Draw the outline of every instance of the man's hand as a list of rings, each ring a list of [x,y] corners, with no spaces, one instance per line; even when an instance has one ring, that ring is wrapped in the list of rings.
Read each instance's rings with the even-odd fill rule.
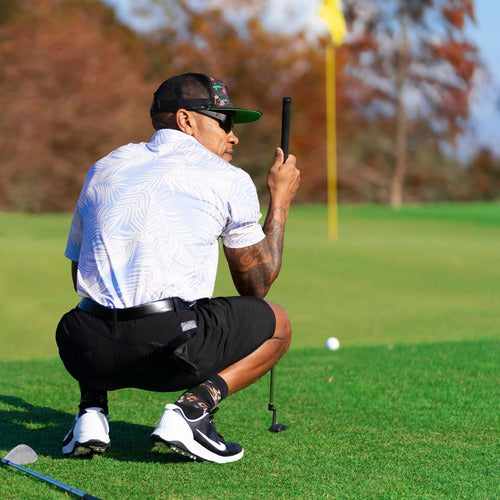
[[[290,154],[284,163],[284,155],[281,148],[277,148],[275,153],[274,162],[268,174],[267,183],[271,198],[271,204],[274,200],[277,204],[286,206],[288,208],[295,195],[300,183],[300,172],[296,166],[296,157]]]
[[[296,157],[290,154],[285,163],[282,148],[277,148],[273,165],[269,171],[267,183],[270,194],[270,199],[268,211],[263,229],[266,236],[264,240],[252,246],[237,249],[224,247],[224,252],[230,268],[234,284],[241,295],[248,295],[263,298],[268,292],[271,285],[277,277],[281,268],[285,226],[290,206],[300,183],[300,171],[296,168]]]

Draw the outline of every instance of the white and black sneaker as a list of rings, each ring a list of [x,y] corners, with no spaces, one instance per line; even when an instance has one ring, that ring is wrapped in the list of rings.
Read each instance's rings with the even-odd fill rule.
[[[84,410],[82,414],[77,414],[72,427],[65,437],[63,441],[62,451],[64,456],[71,457],[90,455],[96,453],[103,454],[110,445],[108,419],[103,409],[98,407],[91,407]]]
[[[238,443],[227,442],[218,434],[212,421],[212,413],[205,410],[201,417],[192,420],[187,418],[181,408],[174,404],[167,404],[163,414],[155,430],[151,435],[152,441],[157,445],[167,445],[173,450],[184,455],[188,456],[194,460],[207,461],[219,463],[226,463],[239,460],[243,456],[244,450]]]

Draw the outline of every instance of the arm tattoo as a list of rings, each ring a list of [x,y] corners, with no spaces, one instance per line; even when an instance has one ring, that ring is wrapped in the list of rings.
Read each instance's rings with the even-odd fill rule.
[[[272,271],[272,259],[265,239],[255,245],[248,247],[231,249],[225,248],[225,252],[229,263],[233,281],[238,291],[242,295],[264,297],[268,290],[268,285],[271,269]]]
[[[276,269],[276,275],[278,275],[281,265],[284,241],[284,236],[285,224],[287,217],[287,213],[283,208],[277,207],[268,212],[263,229],[265,233]]]
[[[278,275],[281,267],[284,238],[284,232],[287,213],[285,209],[277,207],[268,211],[264,227],[265,239],[253,246],[236,249],[225,248],[225,252],[228,259],[233,280],[238,291],[242,295],[249,295],[263,298],[267,293],[271,285]]]

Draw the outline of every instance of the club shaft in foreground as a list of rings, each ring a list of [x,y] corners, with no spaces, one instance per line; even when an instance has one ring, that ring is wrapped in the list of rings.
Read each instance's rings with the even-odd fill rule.
[[[65,484],[58,481],[49,477],[6,459],[2,459],[1,462],[24,472],[30,475],[34,476],[47,482],[66,491],[67,492],[82,498],[90,500],[99,500],[98,498]]]

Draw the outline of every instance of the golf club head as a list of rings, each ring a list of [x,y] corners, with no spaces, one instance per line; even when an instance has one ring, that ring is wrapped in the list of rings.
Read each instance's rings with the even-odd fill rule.
[[[274,432],[276,433],[284,431],[288,429],[288,428],[286,425],[275,422],[273,422],[269,429],[270,432]]]
[[[35,451],[29,446],[24,444],[20,444],[13,448],[2,460],[7,460],[11,462],[19,465],[32,463],[36,461],[38,457]]]

